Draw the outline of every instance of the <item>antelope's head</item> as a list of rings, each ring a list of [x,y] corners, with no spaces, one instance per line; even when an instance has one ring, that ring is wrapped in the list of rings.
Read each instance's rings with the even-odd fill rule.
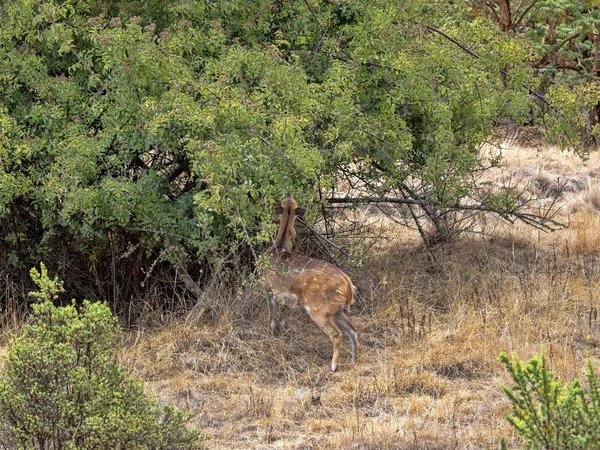
[[[296,200],[289,192],[282,202],[281,206],[275,208],[275,214],[282,214],[281,222],[275,242],[275,247],[278,249],[283,249],[289,252],[292,252],[292,239],[296,234],[294,227],[294,223],[296,216],[302,217],[307,209],[299,206],[298,208]]]

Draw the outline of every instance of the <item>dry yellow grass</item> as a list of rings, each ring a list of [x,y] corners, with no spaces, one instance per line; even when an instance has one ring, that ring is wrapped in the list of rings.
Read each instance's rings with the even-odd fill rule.
[[[414,232],[386,223],[386,237],[353,278],[361,293],[353,317],[360,331],[361,351],[357,365],[350,366],[347,344],[338,373],[329,373],[330,342],[301,310],[291,313],[288,330],[281,338],[269,335],[266,298],[255,297],[251,314],[225,314],[218,320],[204,320],[201,313],[130,334],[122,356],[129,368],[159,400],[171,402],[194,415],[194,423],[211,435],[211,449],[466,449],[497,448],[499,437],[506,436],[509,447],[517,448],[520,442],[504,419],[510,407],[499,387],[510,382],[497,358],[500,351],[512,352],[525,359],[545,351],[552,367],[565,382],[582,376],[586,357],[598,362],[600,355],[600,326],[594,312],[600,308],[600,217],[594,198],[600,194],[594,179],[600,168],[600,154],[594,153],[585,166],[575,157],[549,149],[511,149],[503,169],[514,174],[527,167],[539,185],[552,174],[587,177],[591,181],[564,195],[561,204],[568,205],[576,195],[581,207],[570,209],[570,229],[546,234],[521,224],[512,226],[500,221],[488,221],[494,235],[470,235],[437,250],[434,262]]]

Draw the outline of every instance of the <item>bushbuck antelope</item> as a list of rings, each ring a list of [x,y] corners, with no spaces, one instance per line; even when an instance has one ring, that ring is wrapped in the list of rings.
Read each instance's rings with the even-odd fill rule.
[[[354,303],[354,287],[350,278],[342,271],[330,263],[292,252],[292,239],[295,235],[294,223],[296,216],[303,216],[306,208],[298,208],[296,200],[288,193],[282,203],[281,208],[276,208],[276,212],[283,214],[274,245],[269,251],[269,259],[264,276],[273,293],[270,305],[272,317],[271,328],[274,333],[283,328],[285,323],[280,311],[280,303],[292,306],[303,306],[311,318],[332,341],[334,346],[331,370],[336,371],[344,332],[349,337],[352,348],[352,362],[355,363],[358,347],[357,330],[341,308]]]

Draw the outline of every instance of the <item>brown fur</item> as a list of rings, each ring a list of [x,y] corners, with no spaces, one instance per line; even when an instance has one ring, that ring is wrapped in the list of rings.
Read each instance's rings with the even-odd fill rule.
[[[282,201],[283,215],[275,242],[275,248],[284,250],[290,252],[292,251],[292,239],[295,235],[294,223],[296,216],[297,202],[290,194]]]
[[[275,243],[269,252],[269,264],[265,272],[265,280],[274,293],[270,304],[272,313],[271,329],[275,332],[283,328],[285,321],[279,311],[279,303],[304,307],[313,321],[333,340],[334,348],[331,368],[334,372],[337,368],[343,333],[348,336],[352,345],[352,361],[355,362],[358,346],[356,328],[343,311],[344,306],[353,304],[355,289],[350,278],[342,271],[330,263],[291,252],[292,246],[291,239],[295,236],[294,223],[298,204],[290,194],[282,202],[283,215]]]

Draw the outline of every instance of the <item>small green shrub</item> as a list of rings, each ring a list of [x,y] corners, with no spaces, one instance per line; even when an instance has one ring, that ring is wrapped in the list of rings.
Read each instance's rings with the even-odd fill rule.
[[[51,301],[52,296],[61,291],[60,281],[49,279],[43,265],[41,274],[34,269],[32,276],[41,290],[34,295],[41,301],[33,305],[32,321],[23,327],[23,334],[12,341],[0,383],[0,446],[6,448],[47,449],[197,449],[200,445],[201,433],[186,429],[187,415],[171,407],[160,407],[144,393],[143,388],[119,364],[117,353],[121,332],[117,322],[105,304],[85,301],[79,311],[75,306],[57,307]]]
[[[527,449],[600,449],[600,391],[599,384],[592,362],[588,361],[586,376],[587,383],[585,389],[577,378],[570,386],[563,385],[556,377],[554,372],[549,369],[544,355],[533,358],[525,364],[515,358],[513,362],[505,353],[501,353],[500,360],[505,366],[515,385],[503,390],[513,405],[511,413],[506,419],[525,441]]]

